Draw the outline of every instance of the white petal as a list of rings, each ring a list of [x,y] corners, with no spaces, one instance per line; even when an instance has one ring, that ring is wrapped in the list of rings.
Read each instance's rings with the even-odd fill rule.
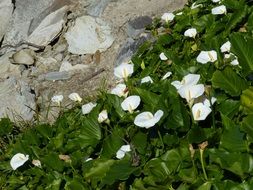
[[[182,81],[181,82],[182,85],[193,85],[197,84],[200,78],[200,75],[198,74],[186,74],[188,75],[184,76]]]
[[[162,80],[164,80],[171,76],[172,75],[172,71],[171,73],[170,71],[166,73],[162,78]]]
[[[118,150],[116,154],[116,158],[121,159],[125,156],[125,152],[120,149],[121,150]]]
[[[51,100],[51,101],[59,104],[61,101],[62,103],[63,97],[63,95],[56,95],[52,97]]]
[[[121,79],[125,79],[130,76],[131,76],[131,75],[133,72],[134,65],[133,64],[123,63],[122,64],[115,68],[114,69],[114,74],[117,78]]]
[[[141,83],[147,83],[148,82],[153,83],[153,81],[151,77],[150,76],[146,76],[148,77],[145,77],[141,79]]]
[[[29,155],[25,155],[21,153],[16,153],[18,154],[15,154],[12,158],[10,162],[10,164],[13,170],[15,170],[19,167],[23,165],[29,158]]]
[[[231,46],[231,45],[230,41],[228,41],[222,45],[220,49],[222,53],[226,52],[230,52]]]
[[[130,145],[122,145],[120,149],[121,150],[125,152],[130,152],[131,150]]]
[[[72,93],[68,96],[71,100],[81,102],[82,100],[82,99],[79,95],[78,93]]]
[[[210,107],[208,106],[206,106],[202,103],[196,103],[198,104],[194,104],[192,108],[192,113],[195,121],[196,120],[205,120],[206,118],[211,112],[212,111]]]
[[[184,32],[184,36],[188,37],[195,38],[196,34],[197,34],[197,30],[195,28],[191,28],[189,29]]]
[[[235,65],[233,66],[239,65],[239,63],[237,59],[233,59],[235,60],[231,61],[231,65]]]
[[[189,102],[191,101],[191,100],[200,96],[204,93],[204,85],[202,84],[198,84],[196,85],[188,85],[181,87],[178,91],[178,92],[181,97],[186,99],[188,103]]]
[[[179,16],[183,14],[183,12],[180,12],[176,13],[177,16]]]
[[[183,86],[180,81],[174,81],[170,84],[173,85],[177,90]]]
[[[116,87],[111,90],[111,94],[114,94],[120,97],[124,96],[125,98],[127,96],[128,92],[127,88],[125,84],[118,84]]]
[[[197,62],[204,64],[206,64],[208,62],[215,62],[217,59],[217,55],[216,51],[212,50],[210,51],[201,51],[197,58]]]
[[[209,99],[205,99],[203,103],[205,106],[211,107],[211,105]],[[216,101],[217,99],[214,97],[212,97],[211,100],[212,106]]]
[[[195,1],[191,6],[191,9],[195,9],[199,7],[202,7],[202,4],[197,4],[197,6]]]
[[[222,5],[217,7],[216,7],[211,10],[211,11],[213,15],[217,15],[226,14],[226,6]]]
[[[93,160],[93,158],[88,158],[84,161],[87,162]]]
[[[41,163],[40,160],[32,160],[32,164],[37,167],[41,167]]]
[[[91,103],[89,103],[82,105],[82,112],[84,115],[90,113],[94,107],[96,107],[97,104],[95,103],[89,102]]]
[[[162,53],[164,52],[160,53],[159,58],[160,56],[160,59],[164,61],[168,60],[168,59],[164,53]]]
[[[212,2],[216,3],[220,2],[220,0],[212,0]]]
[[[166,21],[166,22],[170,21],[174,21],[173,20],[175,16],[173,13],[164,13],[161,18],[161,19]]]
[[[135,125],[140,127],[149,128],[155,125],[160,119],[163,115],[163,111],[162,110],[158,110],[155,115],[155,116],[150,112],[145,112],[141,113],[135,117],[134,123]]]
[[[98,121],[100,123],[101,123],[108,119],[108,115],[107,110],[103,110],[100,114],[99,112]]]
[[[122,109],[125,111],[129,111],[131,114],[139,105],[141,100],[139,96],[133,95],[134,96],[130,96],[125,99],[121,104]]]

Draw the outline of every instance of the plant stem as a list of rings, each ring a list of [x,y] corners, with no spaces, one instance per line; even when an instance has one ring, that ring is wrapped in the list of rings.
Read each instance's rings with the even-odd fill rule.
[[[204,150],[202,149],[200,149],[200,156],[202,169],[204,176],[205,180],[208,180],[207,175],[205,169],[205,167],[203,157]]]
[[[160,140],[162,144],[162,149],[164,149],[164,145],[162,137],[160,131],[158,129],[158,135]]]

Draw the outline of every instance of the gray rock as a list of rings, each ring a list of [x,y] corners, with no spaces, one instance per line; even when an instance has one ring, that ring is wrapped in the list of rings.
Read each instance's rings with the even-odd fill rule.
[[[21,80],[17,80],[13,77],[12,77],[0,83],[0,118],[7,117],[8,117],[13,121],[24,121],[22,120],[28,121],[33,119],[34,114],[33,110],[35,110],[35,95],[31,93],[31,90],[27,83]]]
[[[2,40],[3,36],[4,36],[12,16],[13,6],[12,1],[10,0],[1,0],[0,5],[0,14],[1,12],[0,17],[0,41]]]
[[[35,52],[33,50],[29,49],[23,49],[19,51],[18,51],[12,56],[13,60],[14,63],[17,64],[32,65],[33,65],[35,60],[34,61],[35,56]]]
[[[52,81],[61,80],[66,80],[71,78],[71,74],[65,71],[61,72],[51,72],[44,74],[40,75],[38,78],[38,80],[48,80]]]
[[[97,17],[102,15],[103,12],[107,5],[111,0],[93,0],[89,7],[86,9],[88,9],[87,11],[88,15]]]
[[[12,56],[14,52],[11,52],[7,53],[0,57],[0,77],[1,79],[5,79],[11,76],[15,76],[17,77],[21,76],[20,66],[19,65],[15,65],[11,63],[9,57],[11,57]]]
[[[128,38],[124,44],[122,46],[117,57],[115,62],[115,66],[117,66],[121,64],[122,62],[126,62],[130,61],[131,58],[138,49],[143,43],[149,39],[150,39],[150,35],[146,35],[148,36],[143,36],[136,40],[131,39],[133,38]]]
[[[127,25],[127,33],[129,37],[134,38],[138,37],[138,35],[142,33],[143,32],[144,32],[146,26],[152,23],[152,19],[150,17],[146,16],[142,16],[138,17],[134,19],[129,21]]]
[[[101,19],[100,18],[96,18],[96,19],[90,16],[83,16],[78,18],[77,18],[75,22],[75,25],[69,29],[67,33],[65,33],[65,39],[66,39],[69,46],[68,45],[68,50],[70,53],[77,54],[94,54],[98,49],[101,53],[102,52],[106,51],[112,44],[114,40],[113,36],[111,34],[111,29],[108,24]]]

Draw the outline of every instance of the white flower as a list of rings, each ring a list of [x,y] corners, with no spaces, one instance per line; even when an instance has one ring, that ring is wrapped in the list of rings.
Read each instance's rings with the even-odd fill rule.
[[[220,48],[220,49],[222,53],[226,52],[230,52],[231,46],[231,45],[230,41],[227,41],[227,42],[223,44]]]
[[[121,148],[117,151],[116,156],[116,158],[121,159],[125,156],[126,153],[131,151],[130,145],[125,145],[121,146]]]
[[[168,59],[164,53],[162,53],[164,52],[160,53],[159,58],[160,56],[160,59],[164,61],[168,60]]]
[[[143,112],[136,116],[134,122],[135,125],[140,127],[147,128],[153,127],[158,121],[159,123],[159,121],[163,115],[164,114],[162,110],[158,110],[154,115],[150,112]]]
[[[162,78],[162,80],[164,80],[171,76],[172,72],[171,73],[170,71],[166,73]]]
[[[186,102],[191,102],[191,100],[200,96],[204,93],[204,85],[202,84],[198,84],[196,85],[186,85],[182,87],[178,90],[178,92],[181,97],[186,99],[188,101]]]
[[[222,5],[217,7],[216,7],[211,10],[211,11],[213,15],[217,15],[226,14],[226,6]]]
[[[122,109],[125,111],[129,111],[130,113],[134,113],[133,112],[139,105],[141,100],[139,96],[133,95],[134,96],[130,96],[125,99],[121,104]]]
[[[61,103],[63,99],[63,95],[56,95],[52,97],[51,100],[51,101],[56,103],[59,104]]]
[[[209,107],[211,107],[211,105],[212,104],[213,105],[216,101],[217,99],[214,97],[211,98],[211,104],[210,103],[210,100],[209,99],[205,99],[203,103],[205,105]]]
[[[192,85],[196,85],[198,82],[200,78],[200,75],[198,74],[187,74],[187,75],[183,77],[182,81],[174,81],[171,83],[177,90],[184,86]]]
[[[88,158],[84,161],[87,162],[93,160],[93,158]]]
[[[212,2],[216,3],[220,2],[220,0],[212,0]]]
[[[15,154],[12,158],[11,157],[10,164],[13,170],[17,170],[16,169],[21,166],[29,159],[29,155],[25,155],[21,153],[19,153]]]
[[[173,21],[173,20],[175,16],[173,13],[165,13],[161,16],[162,17],[160,18],[166,22]]]
[[[114,94],[120,97],[123,97],[121,96],[126,97],[127,97],[128,93],[128,90],[125,84],[118,84],[116,87],[111,90],[111,94]]]
[[[183,12],[180,12],[176,13],[177,16],[179,16],[183,14]]]
[[[76,101],[81,102],[82,100],[82,99],[79,95],[78,93],[71,93],[68,97],[72,100],[78,102]]]
[[[195,28],[191,28],[189,29],[184,32],[184,36],[188,37],[195,38],[196,34],[197,34],[197,30]]]
[[[96,107],[97,104],[95,103],[89,102],[91,103],[89,103],[82,105],[82,112],[84,115],[90,113],[94,107]]]
[[[202,7],[202,4],[197,4],[197,6],[195,1],[191,6],[191,9],[195,9],[199,7]]]
[[[141,83],[149,83],[147,82],[153,83],[153,81],[151,77],[150,76],[146,76],[148,77],[145,77],[141,79]]]
[[[40,160],[32,160],[32,164],[37,167],[41,167],[41,163]]]
[[[214,50],[210,50],[212,51],[201,51],[197,58],[197,62],[204,64],[206,64],[208,62],[215,62],[217,59],[217,52]]]
[[[101,123],[107,120],[108,119],[108,115],[107,110],[103,110],[103,111],[99,113],[98,120],[99,123]]]
[[[122,64],[115,68],[114,69],[114,74],[117,78],[122,79],[127,79],[127,77],[131,76],[131,75],[133,72],[134,66],[133,64],[123,63]]]
[[[210,107],[202,103],[198,103],[194,104],[192,108],[192,112],[194,120],[198,120],[197,121],[201,120],[205,120],[206,118],[211,112],[212,111]]]
[[[230,64],[235,66],[238,65],[239,65],[238,59],[234,59],[233,62],[232,60]]]

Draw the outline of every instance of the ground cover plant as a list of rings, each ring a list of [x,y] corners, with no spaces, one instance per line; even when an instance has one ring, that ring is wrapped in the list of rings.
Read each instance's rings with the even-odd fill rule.
[[[188,190],[208,190],[229,189],[240,190],[253,188],[253,160],[252,153],[253,131],[253,56],[251,52],[253,47],[253,10],[252,1],[242,0],[199,0],[189,2],[182,10],[171,13],[165,13],[161,18],[154,20],[153,24],[148,28],[154,37],[143,45],[129,63],[123,63],[114,69],[114,74],[121,82],[110,92],[100,92],[98,99],[93,102],[88,102],[75,93],[68,96],[77,104],[72,110],[64,110],[54,124],[40,124],[22,131],[7,119],[1,119],[0,124],[1,147],[0,166],[0,188],[5,189],[72,189],[100,189],[163,190],[167,189]],[[61,106],[62,96],[58,95],[52,98],[52,105]]]

